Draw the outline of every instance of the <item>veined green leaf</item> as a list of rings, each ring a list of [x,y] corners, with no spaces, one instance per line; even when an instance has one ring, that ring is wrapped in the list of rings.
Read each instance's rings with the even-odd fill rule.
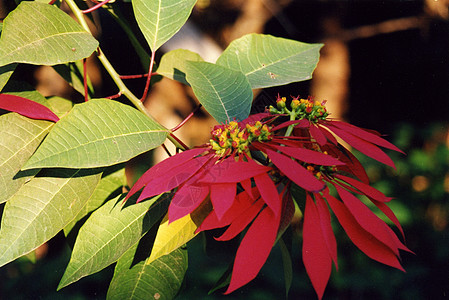
[[[160,125],[132,107],[110,100],[98,99],[75,105],[71,111],[57,122],[45,140],[22,169],[61,167],[74,168],[87,168],[108,166],[127,161],[131,158],[158,146],[164,141],[168,132]]]
[[[151,51],[155,51],[163,44],[171,38],[182,27],[189,17],[197,0],[132,0],[133,9],[138,25],[142,32],[150,47]]]
[[[47,102],[49,106],[50,109],[60,118],[71,110],[73,106],[73,102],[67,99],[60,97],[57,96],[47,97]]]
[[[186,61],[204,61],[199,54],[183,49],[177,49],[168,52],[162,56],[159,66],[157,69],[157,73],[164,76],[182,83],[189,85],[185,78],[186,68]]]
[[[118,261],[115,269],[113,278],[110,284],[107,295],[107,300],[142,299],[173,299],[181,286],[188,265],[187,250],[180,248],[146,265],[145,260],[136,263],[134,262],[136,252],[137,244],[127,251]]]
[[[287,39],[274,37],[269,35],[255,34],[249,34],[232,42],[218,59],[216,63],[223,66],[240,71],[246,75],[253,89],[283,85],[293,82],[303,81],[311,78],[319,58],[319,51],[323,44],[308,44]]]
[[[150,257],[146,260],[146,264],[150,264],[161,257],[170,253],[182,246],[192,239],[196,236],[195,231],[198,227],[192,219],[190,215],[187,215],[169,224],[167,214],[164,219],[161,223],[158,230],[151,253]]]
[[[168,206],[168,201],[158,200],[161,197],[155,197],[149,200],[129,205],[122,206],[124,196],[123,195],[109,201],[94,212],[80,229],[72,254],[70,261],[58,287],[58,290],[86,276],[97,272],[108,266],[116,261],[131,247],[137,243],[140,239],[161,217],[165,213]]]
[[[100,178],[101,174],[96,174],[91,170],[77,170],[59,169],[57,170],[50,170],[45,174],[33,178],[11,197],[5,206],[0,229],[0,266],[30,252],[54,236],[72,220],[92,194]]]
[[[43,3],[32,1],[23,1],[5,18],[2,32],[0,40],[0,67],[12,63],[25,63],[41,65],[51,65],[60,64],[72,61],[76,61],[89,56],[95,51],[98,46],[98,42],[75,21],[69,16],[57,7]]]
[[[108,198],[115,191],[125,185],[125,172],[124,167],[118,170],[101,178],[99,183],[91,196],[77,215],[64,229],[66,237],[73,228],[77,222],[86,216],[91,212],[95,210],[101,206]]]
[[[16,63],[12,63],[14,64],[10,64],[3,66],[0,67],[0,90],[1,92],[3,88],[6,84],[13,73],[17,65]]]
[[[232,121],[236,119],[240,121],[248,117],[252,103],[253,95],[251,87],[245,75],[239,71],[233,70],[229,68],[206,62],[196,62],[188,61],[186,64],[186,79],[190,84],[197,98],[205,108],[218,122],[223,123]]]
[[[39,171],[38,169],[18,173],[21,167],[31,156],[50,129],[55,123],[41,120],[35,120],[24,117],[16,113],[8,113],[0,116],[0,191],[2,191],[2,195],[0,199],[0,203],[5,202],[19,190],[21,186]]]

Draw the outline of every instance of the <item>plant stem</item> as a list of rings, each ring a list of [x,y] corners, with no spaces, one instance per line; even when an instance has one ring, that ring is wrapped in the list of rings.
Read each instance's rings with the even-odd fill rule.
[[[285,136],[290,136],[293,131],[293,130],[296,125],[297,124],[292,124],[290,125],[289,125],[285,133]],[[292,110],[290,113],[290,121],[292,121],[296,119],[296,116]]]
[[[120,75],[116,71],[103,52],[99,47],[97,51],[98,55],[97,56],[100,61],[111,77],[119,89],[119,93],[120,93],[129,99],[136,107],[140,111],[146,115],[151,119],[154,120],[154,119],[149,113],[138,98],[131,92],[120,78]],[[91,33],[87,23],[85,20],[84,15],[73,0],[66,0],[66,2],[83,28],[88,32]]]
[[[193,117],[193,116],[202,106],[200,103],[184,120],[172,129],[171,130],[172,133],[179,129],[180,128],[189,120]]]
[[[146,79],[146,84],[144,90],[141,100],[141,102],[144,102],[147,96],[149,87],[150,84],[153,66],[154,65],[155,55],[156,51],[153,51],[151,57],[150,63],[147,80]]]
[[[98,55],[97,56],[100,61],[111,77],[119,89],[119,93],[127,97],[136,108],[143,113],[149,118],[159,124],[151,115],[147,110],[144,105],[127,87],[121,79],[119,74],[116,71],[105,55],[103,53],[99,47],[97,50]],[[74,0],[65,0],[67,4],[74,14],[76,18],[84,29],[88,32],[91,33],[87,23],[82,12],[76,4]],[[166,137],[178,148],[184,150],[189,148],[177,138],[174,134],[167,130],[170,134]]]
[[[87,60],[85,57],[83,60],[83,78],[84,92],[85,102],[87,102],[89,97],[88,95],[87,72]]]
[[[96,10],[102,6],[106,4],[112,0],[105,0],[105,1],[98,3],[92,7],[88,9],[82,11],[82,13],[86,14],[92,12]]]

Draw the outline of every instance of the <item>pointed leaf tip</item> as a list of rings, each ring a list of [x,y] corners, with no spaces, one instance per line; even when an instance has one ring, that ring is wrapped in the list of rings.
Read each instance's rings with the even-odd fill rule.
[[[326,240],[326,236],[321,229],[325,229],[319,224],[321,223],[319,211],[309,194],[307,194],[305,211],[304,216],[303,239],[303,261],[308,275],[317,294],[319,299],[321,299],[330,277],[331,272],[332,260]]]
[[[186,79],[191,86],[195,95],[211,116],[221,123],[229,122],[235,119],[240,121],[246,119],[249,115],[253,98],[253,93],[250,85],[244,74],[237,70],[230,69],[226,67],[206,62],[200,62],[188,61],[186,64]]]
[[[157,1],[133,0],[132,3],[136,21],[146,40],[152,51],[155,51],[166,42],[177,32],[178,32],[188,19],[197,0],[173,0]]]
[[[319,59],[319,51],[323,44],[308,44],[269,35],[257,34],[249,34],[235,40],[229,45],[218,59],[217,64],[233,69],[241,71],[248,79],[253,89],[283,85],[289,83],[302,81],[310,79]]]
[[[265,208],[254,221],[243,239],[237,252],[234,264],[233,272],[230,284],[225,294],[229,294],[254,279],[264,264],[270,253],[275,241],[279,224],[279,218],[275,217],[271,210]]]
[[[28,99],[19,96],[7,94],[0,94],[0,109],[9,110],[7,111],[15,112],[32,119],[45,120],[56,122],[60,119],[48,108],[43,105]]]

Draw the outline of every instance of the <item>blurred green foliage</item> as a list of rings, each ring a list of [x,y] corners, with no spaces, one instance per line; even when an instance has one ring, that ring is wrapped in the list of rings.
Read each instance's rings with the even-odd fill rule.
[[[381,191],[394,198],[389,205],[394,211],[403,226],[406,236],[406,244],[416,255],[402,252],[402,265],[406,269],[405,273],[370,260],[351,243],[339,225],[335,222],[335,233],[337,237],[339,261],[339,271],[333,270],[330,281],[323,299],[441,299],[449,296],[449,170],[448,125],[436,124],[420,127],[402,123],[391,138],[386,137],[406,152],[406,156],[388,151],[397,165],[397,170],[388,168],[365,156],[356,154],[366,168],[373,185]],[[283,266],[279,244],[275,246],[266,264],[257,278],[248,285],[228,296],[222,296],[223,290],[207,295],[228,267],[237,248],[238,240],[225,244],[214,241],[213,236],[219,236],[219,231],[208,234],[201,234],[189,244],[189,269],[178,299],[286,299]],[[57,292],[56,287],[69,260],[69,250],[62,237],[59,235],[46,244],[49,250],[37,255],[35,264],[27,258],[22,258],[0,269],[0,299],[104,299],[109,281],[112,276],[112,266]],[[316,295],[306,274],[301,259],[300,225],[291,230],[299,233],[292,238],[293,281],[287,299],[315,299]]]

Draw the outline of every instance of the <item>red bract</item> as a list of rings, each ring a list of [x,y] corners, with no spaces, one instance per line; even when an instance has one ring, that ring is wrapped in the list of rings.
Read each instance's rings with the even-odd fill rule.
[[[291,125],[296,126],[292,136],[313,139],[318,145],[323,146],[330,143],[338,146],[337,140],[333,134],[334,134],[362,153],[391,167],[395,167],[393,162],[379,147],[385,148],[403,153],[399,148],[382,138],[378,132],[371,130],[366,130],[342,121],[333,120],[328,118],[328,113],[325,107],[325,101],[321,102],[315,101],[311,98],[305,99],[294,98],[291,103],[289,111],[285,104],[285,98],[278,98],[283,100],[284,104],[279,104],[283,101],[278,101],[279,111],[271,106],[269,110],[295,116],[295,119],[281,124],[272,129],[276,131]]]
[[[379,147],[401,152],[396,146],[381,138],[379,133],[359,128],[347,123],[329,119],[324,103],[307,99],[293,98],[289,109],[286,103],[286,98],[277,97],[277,108],[270,107],[270,112],[278,115],[289,116],[291,120],[281,123],[278,118],[271,123],[275,125],[271,130],[276,135],[267,145],[254,144],[256,148],[266,153],[271,160],[290,180],[306,190],[303,236],[303,261],[310,279],[319,298],[321,299],[330,276],[333,262],[337,268],[337,252],[336,241],[332,230],[329,206],[354,244],[369,257],[384,264],[403,270],[399,262],[399,250],[411,251],[402,243],[390,227],[377,216],[362,202],[355,195],[365,196],[383,212],[396,226],[404,239],[402,227],[391,209],[385,204],[392,199],[369,185],[369,179],[363,167],[355,157],[339,143],[334,135],[339,137],[357,150],[387,165],[394,167],[394,163]],[[319,190],[307,189],[307,182],[314,182],[308,179],[304,181],[304,175],[298,182],[298,177],[293,174],[293,169],[298,173],[298,165],[316,180],[323,184],[323,188]],[[283,163],[280,163],[282,154],[295,158],[297,163],[290,161],[290,167],[286,167],[288,160],[282,157]],[[333,186],[341,200],[330,195],[328,186]],[[278,146],[269,145],[276,141]],[[330,160],[325,160],[326,155]]]
[[[226,292],[230,293],[254,279],[264,264],[278,236],[290,225],[295,209],[290,191],[295,184],[306,191],[303,234],[303,261],[317,295],[321,299],[330,276],[333,262],[337,268],[337,244],[332,228],[329,206],[354,244],[369,257],[384,264],[403,270],[399,262],[399,250],[410,251],[399,239],[393,231],[363,203],[355,195],[365,196],[381,210],[397,227],[404,238],[403,230],[392,210],[386,205],[391,199],[369,185],[368,176],[359,161],[335,139],[334,134],[362,152],[390,166],[394,166],[393,161],[378,147],[401,151],[377,134],[339,121],[327,120],[328,114],[323,103],[294,98],[288,111],[284,98],[277,97],[278,111],[271,106],[270,113],[257,114],[241,122],[232,122],[214,127],[211,141],[202,147],[188,150],[167,159],[148,170],[132,188],[127,197],[144,188],[137,201],[176,189],[169,207],[168,217],[171,222],[191,213],[205,201],[211,201],[213,208],[196,232],[213,229],[227,227],[223,234],[215,239],[226,242],[247,230],[236,253],[230,284]],[[334,187],[341,201],[329,194],[330,185]],[[292,120],[282,123],[278,122],[288,115]]]
[[[263,198],[259,192],[261,190],[254,187],[250,194],[245,191],[239,193],[229,210],[220,219],[214,210],[207,216],[196,232],[229,226],[221,236],[215,239],[222,241],[226,241],[232,239],[240,233],[251,223],[237,251],[234,263],[233,271],[229,287],[225,293],[228,294],[254,279],[264,264],[272,248],[279,233],[283,231],[290,222],[293,216],[294,208],[291,197],[287,193],[277,194],[275,197],[282,205],[280,213],[276,214],[269,206],[265,206]]]
[[[189,214],[194,210],[210,195],[211,200],[215,211],[219,217],[223,216],[232,204],[236,195],[236,187],[238,183],[266,173],[272,168],[260,165],[252,161],[237,161],[232,156],[224,159],[215,155],[215,152],[209,148],[205,147],[188,150],[167,159],[156,165],[147,171],[136,183],[127,195],[127,199],[143,187],[142,193],[139,195],[138,201],[178,188],[174,195],[169,208],[169,221],[172,222],[184,216]]]
[[[29,118],[34,119],[46,120],[56,122],[60,120],[51,110],[44,106],[38,103],[25,98],[13,95],[5,94],[0,94],[0,109],[2,109],[18,113]]]
[[[341,121],[331,120],[319,120],[315,123],[311,122],[303,122],[298,128],[306,128],[312,138],[313,138],[322,146],[330,142],[336,145],[337,141],[330,132],[332,132],[350,145],[362,153],[391,167],[396,168],[390,157],[381,150],[378,146],[386,148],[403,153],[402,151],[392,144],[380,137],[380,134],[374,131],[368,131],[347,123]],[[296,131],[296,134],[301,135],[301,131]]]
[[[333,171],[319,173],[320,178],[335,188],[341,201],[330,195],[328,187],[319,193],[307,193],[304,217],[303,240],[303,259],[306,269],[319,298],[321,299],[328,281],[330,274],[332,262],[337,266],[337,253],[335,240],[330,223],[330,214],[327,202],[350,239],[361,251],[374,260],[404,271],[399,262],[399,250],[411,251],[401,242],[391,228],[377,216],[362,202],[354,194],[366,196],[370,200],[397,226],[404,238],[403,230],[397,218],[391,210],[385,203],[391,200],[378,190],[361,181],[339,174]]]
[[[299,186],[308,191],[317,192],[323,189],[325,185],[310,173],[300,162],[305,163],[303,162],[330,166],[335,165],[342,165],[343,163],[332,157],[322,153],[303,148],[297,148],[285,146],[281,146],[279,143],[285,143],[279,140],[278,144],[275,140],[268,143],[254,143],[253,146],[257,149],[265,152],[271,161],[282,173]],[[297,160],[292,160],[293,157]]]
[[[188,150],[167,159],[148,170],[131,189],[127,196],[127,199],[136,192],[144,188],[137,201],[179,188],[174,195],[169,208],[169,221],[172,222],[190,213],[198,207],[209,195],[216,214],[220,219],[233,204],[237,191],[237,183],[241,183],[242,188],[250,189],[252,177],[261,191],[262,198],[278,217],[280,210],[280,202],[272,197],[277,194],[277,189],[267,173],[273,169],[255,162],[247,156],[248,146],[253,139],[262,140],[267,139],[269,133],[264,129],[262,124],[239,127],[237,122],[231,122],[225,125],[216,126],[212,132],[213,138],[210,143],[200,148]]]

